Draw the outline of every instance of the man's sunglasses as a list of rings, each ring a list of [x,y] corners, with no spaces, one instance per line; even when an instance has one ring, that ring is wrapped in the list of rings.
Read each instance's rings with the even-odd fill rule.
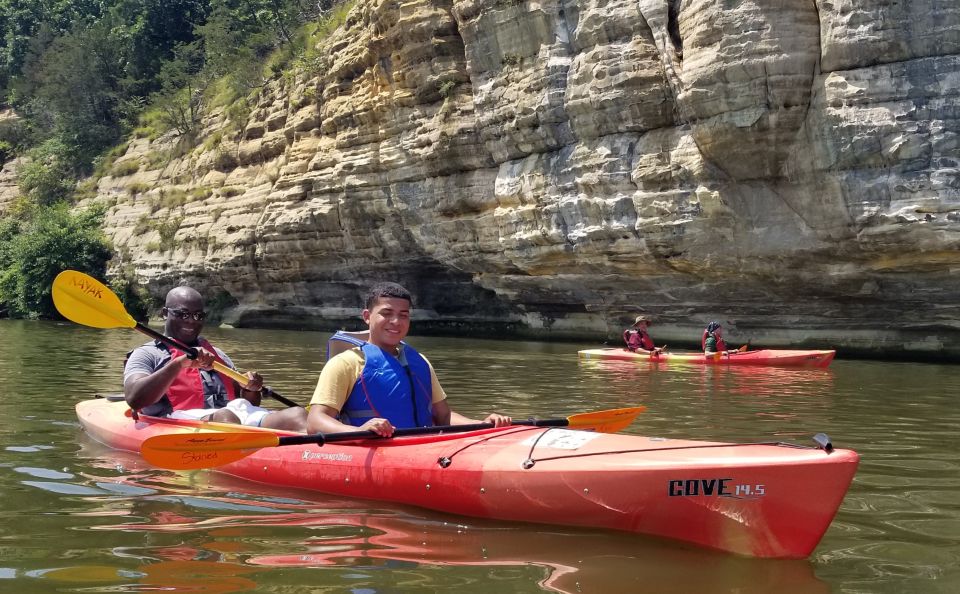
[[[192,312],[182,309],[178,309],[164,308],[168,313],[181,320],[192,319],[196,321],[204,321],[207,315],[205,311],[196,312]]]

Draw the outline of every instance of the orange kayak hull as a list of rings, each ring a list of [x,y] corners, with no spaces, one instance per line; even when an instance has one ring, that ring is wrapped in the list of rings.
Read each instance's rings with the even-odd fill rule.
[[[639,363],[721,365],[812,367],[819,368],[828,367],[835,357],[836,350],[789,350],[767,349],[721,354],[684,353],[664,352],[657,355],[632,352],[622,348],[598,348],[582,350],[578,352],[580,358],[586,360],[615,360],[634,361]]]
[[[217,468],[220,472],[262,483],[352,497],[393,502],[473,517],[618,530],[677,540],[746,556],[772,558],[806,558],[813,551],[832,521],[854,476],[859,458],[855,452],[770,444],[741,444],[681,440],[532,427],[518,426],[425,438],[419,437],[263,448],[242,459]],[[124,404],[94,399],[77,404],[78,419],[91,438],[117,449],[138,452],[144,439],[167,433],[246,428],[211,423],[129,418]]]

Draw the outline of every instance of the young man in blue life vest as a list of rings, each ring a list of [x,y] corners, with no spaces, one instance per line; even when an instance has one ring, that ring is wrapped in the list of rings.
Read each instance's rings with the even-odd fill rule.
[[[198,355],[192,360],[186,354],[159,341],[152,341],[138,347],[128,355],[124,372],[124,392],[126,401],[132,409],[149,415],[185,419],[197,419],[303,432],[306,426],[306,411],[301,406],[275,411],[260,407],[263,379],[258,373],[247,372],[248,382],[244,387],[212,370],[215,360],[233,369],[233,363],[225,353],[200,336],[206,315],[202,296],[190,287],[177,287],[168,292],[161,313],[165,321],[165,335],[197,349]]]
[[[369,430],[385,437],[391,436],[396,428],[475,423],[479,421],[465,417],[451,410],[443,390],[429,361],[410,346],[402,342],[410,328],[412,297],[406,289],[395,283],[378,283],[368,292],[362,316],[369,328],[369,342],[357,341],[358,346],[332,357],[323,368],[311,402],[308,417],[308,433],[329,433],[362,430]],[[510,425],[510,417],[491,413],[483,421],[499,426]]]
[[[655,346],[653,341],[648,332],[649,325],[653,322],[647,317],[642,315],[636,318],[634,324],[623,332],[623,338],[626,344],[626,349],[632,352],[638,352],[653,355],[657,355],[663,350]]]

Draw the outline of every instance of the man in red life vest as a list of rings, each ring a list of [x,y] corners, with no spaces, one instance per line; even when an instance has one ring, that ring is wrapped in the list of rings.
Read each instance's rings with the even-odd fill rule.
[[[128,356],[124,372],[124,392],[126,401],[131,408],[152,416],[168,416],[172,418],[206,420],[304,432],[306,426],[306,411],[301,407],[292,407],[284,410],[274,411],[259,407],[263,380],[259,373],[247,372],[248,382],[244,387],[212,370],[215,360],[233,368],[233,364],[227,355],[200,336],[206,314],[202,297],[196,290],[188,287],[176,287],[167,294],[165,304],[161,311],[165,324],[164,334],[198,350],[198,355],[193,360],[182,352],[159,341],[151,341],[133,350]]]
[[[626,349],[632,352],[646,353],[652,355],[658,355],[663,349],[654,346],[654,343],[648,332],[651,321],[648,317],[641,315],[636,318],[634,324],[623,332],[623,338],[626,344]]]

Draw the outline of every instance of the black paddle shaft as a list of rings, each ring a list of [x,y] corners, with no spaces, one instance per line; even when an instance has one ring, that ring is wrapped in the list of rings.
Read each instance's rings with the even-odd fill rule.
[[[139,331],[170,346],[174,347],[186,353],[188,357],[192,359],[196,357],[198,353],[196,348],[187,345],[176,339],[164,335],[138,322],[135,328]],[[271,397],[289,407],[299,406],[297,403],[284,397],[268,386],[263,386],[260,393],[264,396]]]
[[[278,446],[312,444],[322,445],[326,443],[364,439],[388,439],[371,431],[353,431],[324,434],[319,433],[304,435],[282,436],[278,438]],[[396,429],[391,437],[398,437],[466,432],[487,429],[496,427],[493,423],[473,423],[475,424],[449,425]],[[522,420],[516,420],[512,422],[512,426],[561,427],[569,426],[569,419],[564,419]]]

